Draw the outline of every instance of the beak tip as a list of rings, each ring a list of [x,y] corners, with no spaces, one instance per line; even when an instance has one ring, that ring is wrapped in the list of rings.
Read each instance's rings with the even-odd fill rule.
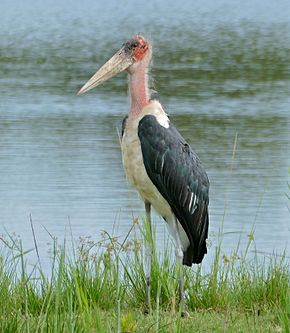
[[[83,88],[82,88],[75,94],[78,96],[82,95],[84,92],[83,93]]]

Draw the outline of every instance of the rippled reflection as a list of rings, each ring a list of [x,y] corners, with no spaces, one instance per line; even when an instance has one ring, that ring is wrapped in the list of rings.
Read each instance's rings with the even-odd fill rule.
[[[237,9],[231,1],[209,2],[199,5],[186,2],[181,6],[170,1],[162,2],[162,6],[152,2],[136,2],[134,8],[111,0],[102,5],[90,0],[80,2],[71,0],[69,4],[52,1],[43,3],[2,1],[0,7],[0,76],[1,95],[0,118],[0,222],[7,230],[19,232],[29,244],[31,237],[28,214],[32,215],[40,243],[44,245],[48,237],[42,226],[62,238],[70,220],[75,236],[95,235],[96,239],[102,230],[112,230],[114,225],[118,226],[118,233],[126,234],[134,216],[142,216],[143,208],[136,193],[128,186],[123,173],[117,129],[128,109],[127,80],[124,73],[85,96],[76,97],[75,92],[116,49],[132,34],[141,31],[152,37],[155,52],[152,72],[156,94],[181,132],[201,158],[207,169],[211,180],[211,240],[215,244],[215,236],[223,221],[227,248],[233,250],[241,234],[243,243],[247,242],[247,235],[254,225],[258,250],[266,252],[283,251],[289,239],[289,204],[285,194],[288,190],[290,155],[290,109],[289,102],[290,80],[289,46],[290,38],[289,5],[286,0],[282,11],[277,9],[276,1],[257,2],[255,7],[240,4]],[[158,237],[162,239],[163,223],[158,228]]]

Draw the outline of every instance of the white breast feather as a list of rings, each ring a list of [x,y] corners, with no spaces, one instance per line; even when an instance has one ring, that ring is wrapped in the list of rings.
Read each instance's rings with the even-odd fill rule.
[[[154,115],[157,119],[158,122],[164,124],[161,126],[169,126],[169,120],[166,114],[163,110],[159,102],[153,100],[150,104],[143,108],[142,112],[136,117],[132,119],[128,118],[126,127],[122,141],[122,153],[124,170],[130,183],[137,189],[143,199],[151,202],[156,211],[163,217],[170,216],[172,213],[171,209],[167,202],[159,192],[148,176],[144,164],[140,141],[138,135],[138,129],[139,121],[146,115]]]
[[[143,108],[142,112],[136,117],[132,119],[128,118],[127,123],[122,140],[122,154],[124,170],[129,181],[138,191],[144,201],[149,201],[157,212],[168,221],[168,227],[172,235],[172,225],[174,217],[171,208],[167,202],[159,192],[148,176],[144,164],[140,141],[138,135],[138,129],[139,121],[146,115],[154,115],[161,126],[168,128],[169,126],[169,119],[158,101],[152,101],[150,104]],[[186,234],[181,225],[180,226],[180,234],[184,251],[189,245],[189,241]],[[162,166],[163,168],[164,159],[162,159]],[[191,198],[191,204],[193,199]]]

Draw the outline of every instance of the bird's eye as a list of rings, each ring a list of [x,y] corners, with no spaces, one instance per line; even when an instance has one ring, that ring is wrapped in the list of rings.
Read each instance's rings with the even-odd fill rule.
[[[124,44],[123,45],[123,46],[125,50],[125,52],[130,53],[135,50],[139,43],[135,40],[133,39],[128,41]]]
[[[137,41],[133,40],[131,44],[132,49],[133,48],[136,48],[138,45]]]

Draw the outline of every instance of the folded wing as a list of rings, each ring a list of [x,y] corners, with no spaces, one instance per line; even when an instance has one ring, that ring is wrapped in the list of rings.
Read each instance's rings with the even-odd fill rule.
[[[183,264],[190,266],[194,263],[200,263],[207,252],[206,241],[208,234],[209,216],[208,218],[209,188],[209,183],[207,175],[198,157],[171,123],[168,128],[161,126],[154,115],[146,115],[140,120],[138,128],[138,135],[140,140],[144,164],[147,173],[149,177],[158,190],[167,201],[175,215],[185,231],[190,242],[189,246],[184,253]]]

